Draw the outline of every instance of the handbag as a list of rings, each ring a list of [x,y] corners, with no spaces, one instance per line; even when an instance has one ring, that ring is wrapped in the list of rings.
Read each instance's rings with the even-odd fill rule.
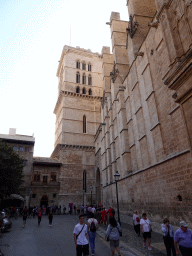
[[[111,234],[107,235],[106,240],[107,241],[109,241],[109,235]],[[110,230],[110,234],[111,232],[113,228]]]

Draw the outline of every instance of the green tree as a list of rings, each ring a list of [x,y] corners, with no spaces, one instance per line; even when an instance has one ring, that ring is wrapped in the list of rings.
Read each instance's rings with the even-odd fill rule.
[[[24,160],[19,157],[19,155],[14,152],[13,148],[4,142],[3,143],[0,139],[0,198],[2,199],[11,194],[18,193],[19,193],[19,189],[23,181],[23,177],[22,173],[23,169],[23,162]]]

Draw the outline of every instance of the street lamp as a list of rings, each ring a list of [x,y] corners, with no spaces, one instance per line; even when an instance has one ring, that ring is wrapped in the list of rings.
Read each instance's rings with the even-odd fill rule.
[[[119,211],[118,193],[117,183],[118,179],[119,181],[120,175],[117,170],[115,174],[114,173],[114,177],[116,184],[116,190],[117,204],[118,217],[118,221],[121,226],[120,220]]]
[[[32,189],[31,187],[30,190],[29,195],[30,193],[29,198],[28,209],[29,209],[31,201]]]
[[[83,208],[84,206],[84,198],[85,190],[83,188]],[[83,212],[84,214],[84,209]]]
[[[92,195],[93,187],[94,186],[90,185],[91,195],[91,207],[92,205]]]

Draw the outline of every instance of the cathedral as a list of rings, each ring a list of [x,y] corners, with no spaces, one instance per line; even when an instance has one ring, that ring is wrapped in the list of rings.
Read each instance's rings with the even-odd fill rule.
[[[192,98],[192,5],[191,0],[127,0],[127,5],[129,16],[127,21],[120,20],[120,13],[112,12],[107,24],[111,32],[112,48],[104,46],[100,54],[78,47],[64,46],[57,69],[58,83],[58,96],[54,111],[56,117],[55,130],[55,144],[53,152],[50,158],[33,158],[31,165],[31,182],[23,189],[28,197],[29,191],[33,191],[29,198],[31,205],[46,204],[68,205],[70,203],[77,205],[94,203],[116,208],[116,184],[118,188],[120,212],[130,214],[136,209],[140,212],[146,211],[151,220],[161,221],[165,217],[169,217],[174,224],[183,219],[192,225]],[[116,172],[120,175],[117,184],[114,179]]]

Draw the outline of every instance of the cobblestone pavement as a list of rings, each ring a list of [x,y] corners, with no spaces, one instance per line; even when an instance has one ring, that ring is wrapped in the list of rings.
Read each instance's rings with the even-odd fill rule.
[[[146,248],[143,247],[143,242],[142,233],[140,238],[135,233],[132,222],[132,217],[121,215],[121,224],[123,232],[123,236],[120,238],[120,242],[121,252],[123,256],[153,256],[166,256],[166,252],[163,240],[161,229],[161,227],[159,223],[152,223],[152,227],[153,229],[151,243],[152,251],[150,251]],[[98,235],[105,239],[105,232],[107,227],[100,225],[98,231],[97,230]]]

